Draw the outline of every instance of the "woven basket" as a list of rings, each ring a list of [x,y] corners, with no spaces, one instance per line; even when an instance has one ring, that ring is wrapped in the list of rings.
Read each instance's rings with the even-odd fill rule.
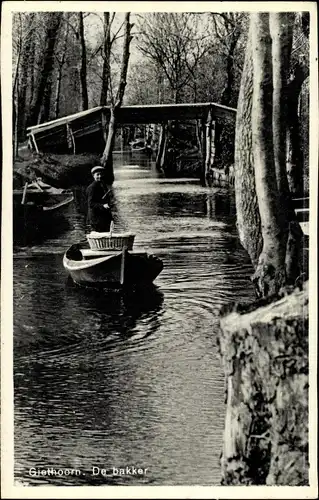
[[[110,235],[110,233],[98,233],[94,232],[87,235],[87,239],[92,250],[122,250],[125,246],[128,250],[132,250],[134,242],[135,235],[128,233],[119,233]]]

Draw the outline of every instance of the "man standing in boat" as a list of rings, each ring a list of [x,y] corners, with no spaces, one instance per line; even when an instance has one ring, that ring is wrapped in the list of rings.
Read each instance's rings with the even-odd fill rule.
[[[94,166],[91,170],[94,180],[88,187],[86,192],[88,204],[88,213],[87,222],[93,231],[102,232],[107,232],[110,230],[110,226],[113,219],[110,204],[110,190],[105,187],[103,183],[103,178],[104,168],[101,166]]]

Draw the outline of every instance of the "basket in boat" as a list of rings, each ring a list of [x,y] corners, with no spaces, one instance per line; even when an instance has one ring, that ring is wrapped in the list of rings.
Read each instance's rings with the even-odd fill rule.
[[[134,242],[135,235],[130,233],[114,233],[110,235],[110,233],[104,233],[92,232],[87,235],[87,239],[92,250],[107,250],[111,249],[118,250],[122,250],[125,246],[128,250],[132,250]]]

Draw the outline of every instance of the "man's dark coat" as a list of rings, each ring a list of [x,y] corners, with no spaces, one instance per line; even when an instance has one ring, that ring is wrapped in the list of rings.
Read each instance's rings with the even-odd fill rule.
[[[112,220],[112,215],[111,210],[104,207],[103,204],[110,203],[109,196],[107,190],[102,183],[94,180],[88,187],[86,193],[87,193],[88,207],[88,216],[87,221],[90,226],[92,230],[100,232],[108,232],[110,229],[110,224]]]

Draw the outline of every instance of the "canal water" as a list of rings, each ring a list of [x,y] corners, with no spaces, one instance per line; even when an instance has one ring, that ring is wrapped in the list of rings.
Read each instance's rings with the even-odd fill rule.
[[[144,248],[163,259],[164,269],[155,281],[154,288],[146,292],[122,294],[80,289],[68,280],[62,264],[63,253],[69,245],[85,238],[85,208],[82,188],[75,189],[75,201],[66,210],[63,223],[59,220],[52,224],[44,238],[36,244],[14,249],[14,405],[15,479],[25,485],[101,485],[105,484],[134,485],[217,485],[220,481],[220,461],[225,413],[223,373],[217,347],[218,315],[223,304],[253,299],[253,290],[249,277],[252,271],[246,254],[239,243],[236,231],[234,199],[226,189],[204,189],[196,179],[164,179],[157,174],[151,161],[142,156],[120,157],[115,161],[114,210],[117,230],[128,230],[136,233],[135,248]],[[144,474],[119,476],[114,469],[133,467],[147,469]],[[73,469],[76,475],[41,475],[49,468],[56,470]]]

